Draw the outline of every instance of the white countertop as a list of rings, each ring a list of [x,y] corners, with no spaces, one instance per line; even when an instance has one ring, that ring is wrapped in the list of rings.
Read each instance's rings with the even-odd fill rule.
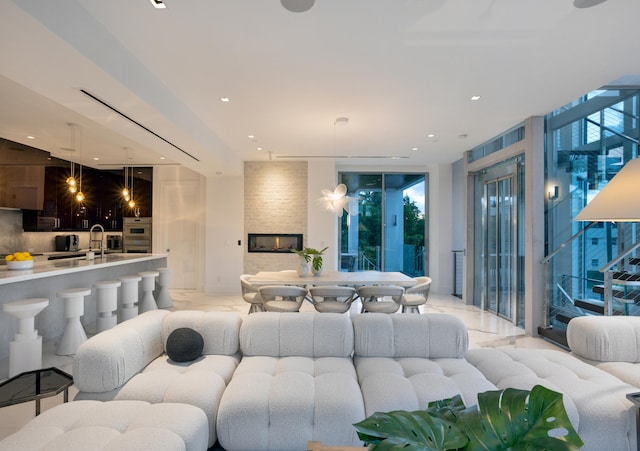
[[[35,260],[33,269],[23,270],[10,270],[4,265],[0,265],[0,285],[31,280],[59,275],[98,269],[112,266],[162,258],[167,258],[166,254],[117,253],[106,253],[103,260],[98,252],[93,260],[88,260],[84,257],[71,258],[58,260]]]

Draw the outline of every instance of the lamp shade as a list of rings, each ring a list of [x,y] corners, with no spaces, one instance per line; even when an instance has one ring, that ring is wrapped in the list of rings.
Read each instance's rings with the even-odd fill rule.
[[[628,162],[608,183],[580,212],[573,220],[582,221],[603,222],[607,221],[614,222],[640,222],[640,158],[636,158]]]

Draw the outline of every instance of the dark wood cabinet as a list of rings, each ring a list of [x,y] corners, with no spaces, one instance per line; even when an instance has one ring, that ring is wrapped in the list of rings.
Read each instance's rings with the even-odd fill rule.
[[[80,203],[76,198],[75,194],[70,192],[66,180],[71,174],[71,162],[53,157],[47,152],[0,138],[0,207],[18,208],[23,210],[23,230],[28,231],[87,231],[95,224],[101,224],[106,231],[121,231],[123,227],[123,218],[137,216],[150,217],[152,213],[153,167],[139,167],[129,168],[128,173],[133,175],[133,181],[129,178],[126,185],[133,188],[134,207],[130,206],[121,193],[124,185],[124,169],[103,170],[82,166],[82,190],[86,199]],[[75,179],[80,180],[80,166],[75,164]]]

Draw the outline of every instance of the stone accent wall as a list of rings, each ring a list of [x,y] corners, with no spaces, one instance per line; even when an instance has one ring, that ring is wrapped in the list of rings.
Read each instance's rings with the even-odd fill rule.
[[[263,253],[247,253],[247,241],[248,233],[303,233],[304,245],[307,245],[308,185],[308,162],[280,162],[268,161],[266,162],[245,162],[244,171],[244,204],[245,208],[244,239],[244,273],[253,274],[265,270],[277,271],[297,268],[298,258],[295,254]]]

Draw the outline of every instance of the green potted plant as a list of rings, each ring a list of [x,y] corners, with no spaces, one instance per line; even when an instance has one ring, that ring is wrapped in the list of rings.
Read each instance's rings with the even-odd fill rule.
[[[460,396],[430,403],[427,409],[413,412],[399,411],[385,413],[379,412],[354,425],[361,440],[370,445],[369,449],[381,451],[396,449],[435,451],[453,450],[462,451],[485,451],[518,450],[536,451],[551,450],[566,451],[575,450],[583,446],[582,440],[574,429],[564,408],[561,394],[537,384],[531,391],[509,388],[497,391],[487,391],[478,395],[478,405],[466,409]]]
[[[323,259],[322,254],[329,248],[327,247],[320,250],[314,248],[306,247],[301,250],[293,250],[291,251],[301,257],[301,265],[306,265],[311,261],[311,268],[314,275],[318,276],[322,274]],[[298,269],[298,273],[301,277],[308,274],[308,267],[306,273],[302,274],[300,273],[305,271],[304,270],[299,267]]]

